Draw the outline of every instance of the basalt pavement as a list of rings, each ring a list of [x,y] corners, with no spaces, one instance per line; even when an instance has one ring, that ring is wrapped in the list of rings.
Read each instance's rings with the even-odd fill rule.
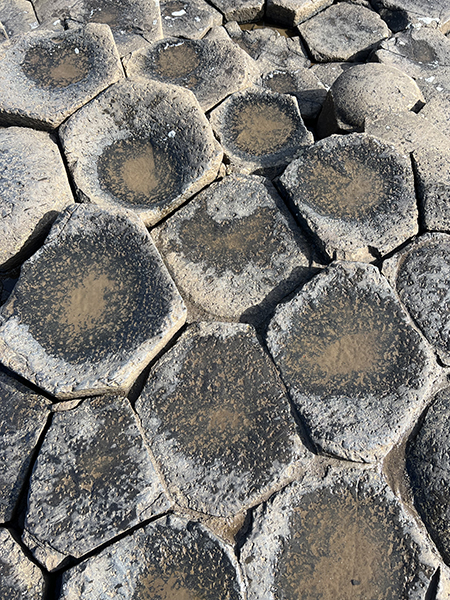
[[[448,600],[450,596],[450,90],[450,3],[446,0],[166,0],[0,0],[0,598],[30,600]]]

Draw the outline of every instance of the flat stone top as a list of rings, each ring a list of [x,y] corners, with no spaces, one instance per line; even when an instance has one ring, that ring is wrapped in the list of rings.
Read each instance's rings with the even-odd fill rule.
[[[163,33],[163,37],[180,37],[192,39],[201,39],[212,27],[221,25],[223,20],[222,14],[211,6],[204,0],[161,0],[160,5]]]
[[[437,27],[446,33],[450,30],[450,8],[446,3],[439,0],[376,0],[375,5],[390,12],[398,13],[399,19],[402,29],[406,29],[409,25]]]
[[[39,568],[26,557],[19,545],[14,539],[8,529],[0,528],[0,598],[7,600],[41,600],[43,596],[45,584],[43,574]]]

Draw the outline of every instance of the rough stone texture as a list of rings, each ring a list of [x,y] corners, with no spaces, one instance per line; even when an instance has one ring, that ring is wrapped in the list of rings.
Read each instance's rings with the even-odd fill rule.
[[[213,128],[221,143],[230,165],[230,170],[269,176],[275,176],[290,162],[295,158],[300,148],[313,142],[313,136],[306,128],[301,117],[297,102],[294,97],[263,90],[255,87],[232,95],[210,114],[210,120]]]
[[[3,25],[8,38],[13,38],[16,36],[24,34],[37,28],[39,24],[36,18],[32,3],[27,0],[2,0],[0,7],[0,21]]]
[[[374,266],[357,263],[342,263],[336,262],[304,286],[302,290],[288,303],[278,308],[268,330],[268,346],[296,405],[313,439],[324,451],[349,460],[373,461],[383,457],[408,429],[423,409],[432,392],[436,377],[441,375],[432,353],[404,312],[389,285]]]
[[[320,137],[325,137],[339,131],[362,131],[365,119],[370,116],[376,116],[399,111],[408,110],[421,104],[424,100],[421,92],[414,80],[395,68],[375,63],[362,64],[348,70],[338,77],[330,89],[318,122],[318,132]]]
[[[263,17],[265,5],[265,0],[211,0],[211,4],[214,6],[223,14],[225,22],[232,21],[236,21],[240,23],[255,21]]]
[[[8,35],[4,26],[0,20],[0,43],[2,43],[8,41]]]
[[[423,600],[432,584],[433,575],[440,569],[441,563],[436,552],[415,522],[404,510],[381,476],[375,472],[352,469],[330,469],[325,479],[290,485],[267,505],[256,512],[251,533],[242,550],[241,557],[249,582],[249,598],[271,600],[282,598],[287,600],[314,599],[328,600],[356,598]]]
[[[207,189],[151,233],[178,288],[191,305],[188,318],[193,319],[199,311],[202,319],[208,318],[203,311],[222,319],[241,320],[263,319],[279,300],[295,287],[313,275],[311,252],[300,231],[270,182],[257,176],[231,175]]]
[[[350,134],[346,136],[332,136],[302,150],[299,157],[290,164],[280,179],[280,183],[300,218],[309,228],[328,257],[371,262],[376,256],[384,255],[393,250],[418,232],[418,216],[413,173],[410,160],[400,154],[391,146],[365,134]]]
[[[104,25],[91,24],[83,28],[77,28],[61,32],[46,30],[32,32],[25,36],[20,37],[14,45],[3,45],[0,49],[0,59],[2,66],[0,73],[0,124],[30,126],[38,128],[51,129],[58,127],[66,118],[108,86],[124,77],[118,54],[109,28]]]
[[[383,270],[398,294],[402,302],[426,338],[435,348],[440,358],[445,364],[450,365],[450,299],[448,291],[450,280],[450,237],[442,233],[430,233],[422,236],[402,251],[384,263]]]
[[[170,516],[149,524],[145,529],[134,532],[131,536],[108,548],[96,556],[64,573],[60,600],[75,600],[83,596],[98,600],[128,600],[132,598],[190,599],[215,600],[222,598],[229,600],[242,600],[244,596],[241,574],[231,551],[203,527],[175,516]]]
[[[79,397],[95,393],[126,392],[151,358],[157,354],[185,321],[185,307],[148,233],[139,218],[128,211],[106,211],[90,205],[73,205],[65,210],[53,226],[43,247],[24,264],[19,281],[0,314],[0,351],[4,364],[24,377],[59,398]]]
[[[450,139],[450,92],[449,92],[431,99],[422,109],[419,114],[430,122],[431,122],[433,126]]]
[[[42,600],[44,591],[44,578],[42,573],[39,568],[26,558],[18,543],[14,539],[7,529],[0,529],[0,598],[7,600]]]
[[[110,88],[66,122],[61,129],[60,134],[67,160],[81,199],[106,207],[123,207],[131,209],[140,216],[146,225],[152,225],[171,212],[188,198],[214,180],[222,160],[222,151],[205,116],[192,93],[188,90],[157,82],[125,80]]]
[[[0,235],[2,242],[0,249],[0,270],[10,269],[23,259],[45,236],[58,213],[74,201],[63,162],[57,145],[47,133],[16,127],[0,129],[0,216]]]
[[[370,0],[375,8],[393,31],[399,31],[407,28],[412,25],[418,28],[425,26],[439,28],[443,33],[447,33],[450,29],[450,6],[441,0]]]
[[[342,73],[356,66],[356,63],[352,62],[330,62],[326,63],[319,63],[312,65],[310,70],[322,83],[327,90],[330,89],[333,84]]]
[[[263,350],[251,325],[214,323],[193,325],[151,371],[148,381],[136,405],[146,437],[171,493],[179,505],[210,515],[230,517],[267,497],[305,469],[312,456],[301,443],[290,410],[286,393],[273,365]]]
[[[0,369],[0,523],[10,521],[20,493],[26,481],[28,471],[37,442],[46,424],[50,411],[48,400],[32,391],[5,372]]]
[[[161,0],[160,5],[163,33],[163,37],[180,37],[192,39],[200,39],[213,27],[222,25],[222,15],[204,0]]]
[[[23,539],[38,560],[49,570],[57,568],[66,555],[79,558],[127,530],[150,518],[167,511],[170,506],[138,428],[135,416],[127,400],[116,397],[102,397],[87,400],[75,409],[54,414],[51,427],[44,440],[32,473]]]
[[[307,45],[314,59],[319,62],[352,60],[356,61],[365,59],[373,48],[382,40],[390,36],[390,31],[378,14],[364,7],[345,2],[341,2],[330,7],[302,24],[299,28],[300,33]]]
[[[257,69],[248,55],[230,40],[213,41],[209,40],[182,40],[175,38],[165,39],[151,46],[135,53],[124,63],[127,75],[131,78],[142,77],[184,87],[192,91],[204,111],[208,111],[231,94],[249,86],[256,77]]]
[[[332,4],[334,0],[266,0],[266,18],[286,26],[287,27],[293,27],[309,19]]]

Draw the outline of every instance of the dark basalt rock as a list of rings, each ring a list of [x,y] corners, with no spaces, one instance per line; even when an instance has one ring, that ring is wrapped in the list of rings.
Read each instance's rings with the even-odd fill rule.
[[[0,529],[0,598],[6,600],[41,600],[43,597],[45,586],[44,576],[38,567],[27,558],[19,545],[7,529]]]

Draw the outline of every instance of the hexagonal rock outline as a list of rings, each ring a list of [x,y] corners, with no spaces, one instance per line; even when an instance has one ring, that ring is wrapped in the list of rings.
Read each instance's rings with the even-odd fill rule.
[[[21,322],[17,316],[5,316],[6,311],[14,310],[14,292],[0,312],[0,352],[4,364],[9,368],[56,397],[62,399],[105,393],[127,393],[141,371],[186,321],[186,308],[159,254],[141,220],[133,212],[120,209],[106,211],[94,205],[84,204],[70,205],[60,216],[53,226],[42,248],[23,264],[21,278],[26,276],[31,267],[45,256],[47,249],[57,246],[60,237],[69,238],[77,233],[77,221],[86,217],[94,221],[93,231],[95,231],[95,219],[106,217],[115,227],[125,229],[125,235],[120,238],[125,247],[131,238],[136,242],[140,241],[141,247],[148,255],[149,260],[156,261],[164,282],[173,293],[172,306],[172,313],[166,316],[159,329],[159,333],[136,349],[123,361],[119,355],[112,355],[115,362],[108,368],[101,362],[97,364],[85,365],[83,369],[60,358],[51,355],[29,334],[27,325]],[[54,379],[53,372],[63,368],[66,380]],[[28,355],[24,354],[24,348],[28,345]],[[42,372],[42,360],[46,370]],[[133,232],[126,232],[129,227]],[[16,288],[20,285],[20,278]]]

